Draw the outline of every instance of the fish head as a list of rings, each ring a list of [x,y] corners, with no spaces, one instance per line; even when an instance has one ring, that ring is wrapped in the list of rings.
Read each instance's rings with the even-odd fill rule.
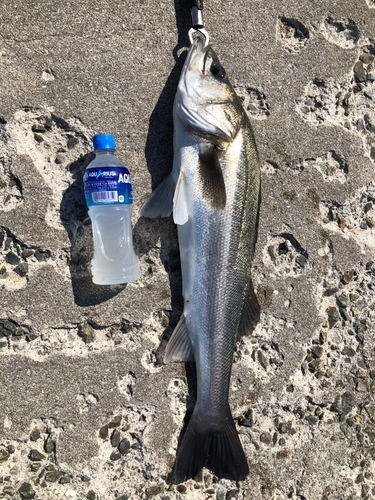
[[[211,46],[204,47],[204,39],[196,37],[189,50],[180,78],[175,100],[175,111],[184,122],[197,133],[223,145],[232,141],[241,127],[244,113],[241,102],[231,86],[225,71],[218,58]]]

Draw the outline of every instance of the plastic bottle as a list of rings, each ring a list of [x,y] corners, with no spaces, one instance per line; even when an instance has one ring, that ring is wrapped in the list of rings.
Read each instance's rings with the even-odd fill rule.
[[[128,170],[122,162],[115,158],[115,138],[111,135],[100,134],[93,137],[95,158],[87,167],[84,176],[84,187],[85,199],[92,225],[94,244],[94,256],[91,262],[93,279],[94,283],[103,285],[124,283],[137,280],[139,276],[139,268],[138,259],[133,248],[131,223],[132,207],[132,189],[131,178]]]

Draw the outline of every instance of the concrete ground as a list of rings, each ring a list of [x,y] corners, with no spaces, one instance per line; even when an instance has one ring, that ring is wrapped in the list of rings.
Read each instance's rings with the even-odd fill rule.
[[[180,363],[162,365],[162,352],[182,310],[179,252],[173,220],[136,220],[143,201],[172,168],[172,103],[188,40],[189,16],[184,0],[135,0],[71,1],[1,0],[0,11],[0,498],[97,500],[154,499],[348,500],[375,498],[375,329],[375,205],[375,0],[280,0],[205,0],[204,18],[214,47],[252,121],[262,166],[262,199],[258,238],[252,276],[262,308],[261,320],[251,337],[242,339],[235,352],[230,401],[250,467],[250,476],[240,483],[217,479],[207,470],[182,485],[173,485],[173,467],[179,434],[194,403],[194,367]],[[116,138],[119,158],[126,163],[132,175],[134,191],[134,245],[140,261],[141,279],[126,286],[101,287],[91,284],[92,233],[82,193],[82,174],[90,159],[94,133],[112,133]]]

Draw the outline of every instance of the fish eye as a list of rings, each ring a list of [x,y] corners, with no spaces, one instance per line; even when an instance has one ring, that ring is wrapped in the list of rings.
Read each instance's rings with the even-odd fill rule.
[[[214,76],[221,79],[225,77],[225,73],[224,69],[220,66],[214,65],[211,68],[211,72],[213,75]]]

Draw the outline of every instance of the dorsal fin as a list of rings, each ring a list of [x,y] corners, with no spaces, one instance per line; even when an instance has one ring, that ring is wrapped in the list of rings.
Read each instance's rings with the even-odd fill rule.
[[[183,361],[193,363],[195,359],[194,354],[193,346],[191,341],[190,334],[187,328],[184,315],[182,315],[166,347],[164,359],[164,363],[169,363],[173,361]]]
[[[248,335],[254,330],[259,320],[260,316],[260,308],[254,289],[251,279],[250,278],[249,284],[249,288],[246,300],[244,306],[242,317],[239,328],[237,337],[238,341],[240,337]]]
[[[171,215],[173,207],[173,199],[176,187],[177,179],[177,174],[173,171],[159,184],[144,204],[140,212],[139,217],[155,218],[158,217],[168,217]]]
[[[199,180],[202,193],[202,197],[206,202],[210,204],[212,208],[220,210],[225,208],[226,198],[225,184],[218,156],[217,148],[212,144],[199,154]]]

